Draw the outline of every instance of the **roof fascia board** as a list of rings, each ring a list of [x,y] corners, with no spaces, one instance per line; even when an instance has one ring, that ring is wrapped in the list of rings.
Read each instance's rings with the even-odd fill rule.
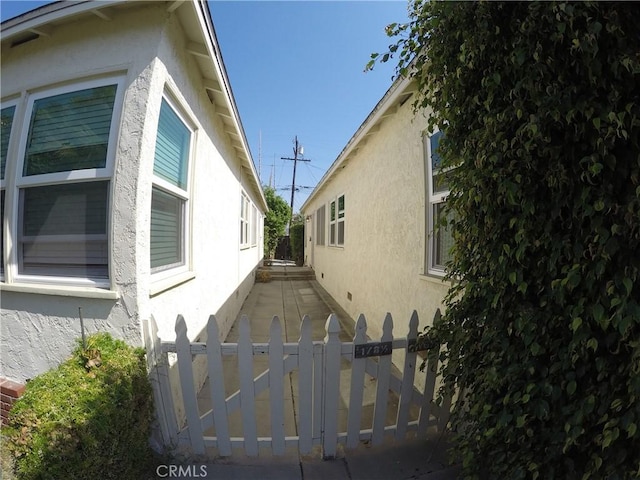
[[[2,33],[2,40],[5,41],[18,34],[29,31],[37,31],[42,29],[49,23],[59,19],[71,17],[78,14],[89,12],[105,8],[118,3],[123,3],[127,0],[100,0],[99,2],[95,1],[66,1],[56,2],[26,13],[3,22],[0,29]]]
[[[400,77],[394,82],[351,138],[316,186],[299,210],[304,211],[313,200],[352,153],[353,153],[367,141],[367,135],[375,132],[374,128],[379,128],[379,124],[386,115],[388,110],[395,107],[396,101],[404,94],[414,91],[411,87],[413,79],[409,77]]]

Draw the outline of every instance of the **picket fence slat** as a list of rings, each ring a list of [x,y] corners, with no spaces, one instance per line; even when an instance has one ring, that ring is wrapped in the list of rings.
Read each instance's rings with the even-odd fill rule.
[[[238,371],[240,378],[240,401],[242,416],[243,431],[245,440],[244,445],[247,456],[258,456],[258,444],[255,405],[255,395],[253,374],[252,343],[251,345],[249,318],[244,314],[240,319],[239,330],[238,355]]]
[[[269,399],[271,414],[272,450],[274,455],[281,455],[285,449],[284,416],[284,390],[283,379],[284,381],[282,327],[278,317],[274,315],[270,328],[269,374]]]
[[[364,377],[367,358],[355,358],[354,354],[351,370],[350,397],[347,431],[347,446],[354,449],[360,441],[360,435],[362,411],[361,407],[363,398],[364,388]],[[365,343],[367,326],[365,317],[362,313],[356,321],[355,332],[353,340],[353,345]]]
[[[313,396],[313,425],[312,432],[314,444],[322,442],[323,432],[323,428],[322,424],[323,420],[323,411],[324,401],[322,397],[323,393],[324,377],[323,378],[324,358],[325,354],[323,345],[314,345],[313,386],[313,392],[316,392]]]
[[[199,414],[196,393],[193,376],[192,359],[189,340],[187,334],[187,328],[185,320],[183,316],[179,315],[175,324],[177,357],[178,363],[178,370],[182,387],[182,395],[189,428],[189,436],[192,449],[196,455],[204,455],[205,451],[202,427]]]
[[[397,429],[396,432],[396,439],[400,440],[405,437],[413,392],[417,352],[406,350],[405,356],[402,381],[399,393],[399,405],[396,420]],[[409,322],[409,330],[407,336],[407,341],[416,340],[418,335],[418,314],[414,309]]]
[[[302,318],[299,342],[284,342],[282,322],[274,315],[270,325],[268,342],[252,342],[249,319],[243,315],[239,322],[239,338],[237,343],[221,343],[217,319],[212,315],[207,319],[207,342],[189,342],[185,319],[179,314],[175,323],[176,342],[161,341],[153,317],[143,323],[144,338],[147,349],[147,361],[156,404],[156,415],[162,439],[166,447],[173,448],[186,444],[195,455],[203,455],[207,447],[215,447],[219,456],[231,456],[234,449],[242,448],[247,456],[258,456],[261,447],[269,447],[274,455],[282,455],[287,447],[296,446],[301,454],[309,454],[315,445],[321,445],[323,458],[336,458],[338,443],[354,449],[362,440],[378,445],[387,437],[402,441],[410,431],[420,438],[427,437],[429,428],[435,426],[440,432],[447,426],[452,399],[446,396],[440,406],[434,403],[439,346],[427,351],[427,365],[422,391],[415,386],[418,353],[407,346],[417,344],[419,316],[415,310],[411,315],[407,336],[393,339],[393,317],[389,314],[385,315],[380,342],[368,340],[366,318],[362,314],[357,319],[353,340],[345,342],[339,341],[340,325],[336,315],[330,315],[325,322],[326,335],[323,341],[312,341],[312,320],[306,315]],[[194,378],[193,357],[206,354],[211,409],[200,416]],[[297,370],[298,392],[296,426],[296,435],[287,435],[285,428],[285,376]],[[175,351],[186,425],[178,429],[169,376],[168,354]],[[223,358],[229,355],[237,356],[239,389],[227,396]],[[269,436],[258,436],[256,398],[266,391],[269,399],[268,418],[259,419],[270,426]],[[371,426],[362,429],[364,392],[375,385]],[[402,373],[393,369],[389,346],[405,353]],[[242,437],[230,435],[230,415],[239,414],[242,424]],[[268,369],[254,377],[254,357],[267,355]],[[347,408],[346,429],[339,432],[338,412],[342,398]],[[389,411],[391,392],[397,395],[397,407]],[[349,390],[341,393],[341,385],[349,385]],[[202,434],[213,428],[215,434]],[[392,418],[395,423],[388,426],[387,421]]]
[[[335,458],[337,449],[338,417],[339,386],[340,382],[341,343],[339,339],[339,335],[340,329],[338,320],[335,314],[331,314],[326,321],[326,330],[324,356],[324,399],[322,411],[324,418],[323,423],[324,427],[323,458]]]
[[[313,379],[313,353],[312,330],[311,320],[309,316],[305,315],[302,320],[299,347],[299,366],[298,370],[299,404],[299,449],[302,454],[307,454],[311,452],[313,445],[312,437],[313,417],[313,399],[312,395]]]
[[[149,377],[154,397],[155,413],[156,418],[160,427],[161,441],[162,445],[172,445],[177,443],[178,434],[176,417],[169,382],[166,356],[163,352],[157,326],[155,320],[152,315],[149,320],[143,322],[143,331],[145,342],[147,349],[147,367],[149,371]]]
[[[218,324],[216,319],[213,315],[209,317],[207,328],[207,355],[209,378],[210,393],[212,400],[213,422],[217,438],[217,445],[218,451],[221,456],[230,456],[232,451],[229,432],[227,406],[226,399],[222,358]]]
[[[389,385],[389,378],[391,371],[391,354],[380,357],[378,364],[377,385],[376,398],[374,408],[373,433],[372,440],[373,446],[381,444],[384,436],[384,429],[387,409]],[[390,342],[392,338],[393,321],[390,313],[387,313],[383,323],[383,333],[381,337],[381,342]]]

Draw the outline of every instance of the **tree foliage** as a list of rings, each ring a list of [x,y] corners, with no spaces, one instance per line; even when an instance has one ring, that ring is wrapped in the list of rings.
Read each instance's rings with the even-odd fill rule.
[[[453,285],[446,299],[446,316],[427,333],[447,344],[443,370],[448,388],[464,389],[465,393],[451,419],[465,478],[534,479],[640,478],[640,36],[638,26],[640,10],[636,3],[440,2],[417,0],[411,4],[409,24],[389,26],[387,32],[395,41],[384,57],[373,53],[369,68],[378,60],[397,59],[399,75],[412,75],[418,82],[420,95],[414,106],[434,112],[429,126],[439,125],[446,133],[440,149],[444,167],[456,167],[450,173],[451,193],[447,202],[455,244],[448,273]]]
[[[291,210],[289,206],[283,198],[277,194],[275,189],[271,187],[265,186],[264,191],[265,196],[269,210],[266,214],[264,224],[264,250],[266,256],[271,257],[273,254],[278,244],[278,239],[285,234],[285,228],[291,216]]]
[[[305,226],[304,223],[293,223],[290,230],[290,234],[291,250],[293,259],[298,266],[302,266],[304,263],[304,230]]]

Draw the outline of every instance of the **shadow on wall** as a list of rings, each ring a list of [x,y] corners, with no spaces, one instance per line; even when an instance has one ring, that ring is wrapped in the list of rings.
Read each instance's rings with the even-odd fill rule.
[[[1,346],[3,353],[0,374],[5,377],[22,382],[56,366],[69,357],[77,342],[82,336],[80,308],[86,335],[98,332],[107,332],[136,346],[141,344],[140,327],[134,317],[121,307],[119,301],[49,295],[37,295],[24,293],[3,291],[0,297],[2,307]]]

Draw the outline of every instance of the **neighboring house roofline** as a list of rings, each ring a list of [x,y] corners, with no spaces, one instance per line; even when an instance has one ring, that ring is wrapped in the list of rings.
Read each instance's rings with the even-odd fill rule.
[[[234,152],[240,161],[242,170],[254,190],[261,210],[266,212],[268,208],[260,180],[255,166],[222,58],[209,8],[207,2],[202,0],[178,0],[165,2],[168,12],[175,12],[191,23],[198,22],[200,37],[198,42],[191,41],[187,46],[187,51],[192,54],[198,63],[205,62],[209,64],[205,68],[201,68],[203,75],[203,84],[212,103],[215,107],[215,112],[220,116]],[[110,20],[115,16],[115,9],[148,3],[144,1],[110,0],[91,1],[59,1],[51,3],[0,23],[0,37],[3,44],[18,42],[30,35],[34,38],[42,36],[50,36],[55,33],[54,24],[64,23],[77,16],[92,14],[105,20]],[[205,76],[208,70],[214,72],[213,78]],[[185,10],[184,5],[189,5],[190,10]]]
[[[398,108],[406,102],[413,93],[417,91],[416,83],[411,77],[398,77],[393,83],[351,138],[316,186],[300,209],[302,213],[319,193],[323,190],[326,185],[341,169],[345,167],[350,157],[360,148],[366,144],[368,136],[374,134],[378,129],[381,122],[388,116],[395,114]]]

